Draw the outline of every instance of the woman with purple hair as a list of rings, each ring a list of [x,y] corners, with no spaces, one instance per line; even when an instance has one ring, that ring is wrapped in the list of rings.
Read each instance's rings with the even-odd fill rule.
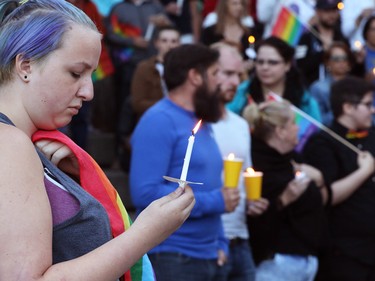
[[[41,130],[52,131],[68,124],[73,116],[77,114],[83,102],[93,98],[93,88],[91,76],[98,64],[101,36],[93,22],[80,10],[64,0],[28,0],[19,4],[15,1],[0,1],[0,101],[0,194],[0,280],[117,280],[150,249],[162,241],[181,225],[189,215],[195,201],[190,187],[178,190],[152,203],[125,232],[113,236],[111,221],[105,206],[82,188],[77,167],[78,160],[67,146],[56,141],[43,141],[36,144],[42,152],[36,150],[32,141],[33,135]],[[152,271],[150,276],[144,276],[145,280],[153,280]]]

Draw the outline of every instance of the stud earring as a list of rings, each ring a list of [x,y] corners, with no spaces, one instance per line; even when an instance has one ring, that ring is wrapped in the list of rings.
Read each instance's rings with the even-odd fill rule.
[[[24,79],[27,79],[29,77],[26,75],[25,74]]]

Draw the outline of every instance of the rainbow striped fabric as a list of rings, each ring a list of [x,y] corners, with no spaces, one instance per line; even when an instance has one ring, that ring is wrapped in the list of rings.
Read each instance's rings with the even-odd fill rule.
[[[295,148],[295,151],[299,152],[303,152],[302,151],[306,143],[311,136],[318,131],[319,131],[320,128],[300,114],[300,112],[294,110],[295,114],[295,121],[299,128],[298,135],[298,140],[299,140],[298,144]]]
[[[315,133],[319,131],[322,125],[306,113],[301,110],[294,105],[290,105],[290,109],[294,112],[295,116],[295,120],[296,126],[297,124],[299,128],[298,135],[298,143],[296,147],[295,146],[295,151],[302,152],[303,148],[310,137]],[[267,101],[276,101],[280,102],[284,99],[282,97],[274,93],[270,92],[267,96]]]
[[[140,28],[125,23],[121,23],[116,15],[113,15],[110,20],[111,21],[111,25],[115,34],[123,38],[128,38],[137,37],[141,36],[142,32]],[[121,62],[128,62],[131,57],[134,51],[134,49],[130,47],[125,47],[116,49],[113,50],[115,58]]]
[[[273,27],[271,34],[282,39],[291,45],[296,46],[301,36],[305,32],[306,28],[293,12],[288,9],[287,7],[283,6],[280,11]]]
[[[80,172],[80,180],[81,186],[101,203],[107,212],[111,227],[113,237],[118,236],[129,228],[132,222],[117,192],[103,171],[93,158],[85,151],[77,145],[68,137],[59,131],[37,131],[32,138],[33,142],[43,139],[57,141],[66,145],[72,150],[78,160]],[[126,281],[156,281],[152,267],[147,255],[144,255],[130,270],[125,273],[121,280]]]

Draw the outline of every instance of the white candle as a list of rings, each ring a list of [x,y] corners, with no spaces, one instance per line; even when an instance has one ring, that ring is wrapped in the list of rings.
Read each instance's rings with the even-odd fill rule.
[[[202,121],[201,119],[194,128],[191,135],[188,140],[188,144],[185,155],[183,166],[180,178],[181,181],[186,181],[187,177],[187,174],[191,157],[193,147],[195,139],[195,135],[199,128]]]
[[[193,145],[195,140],[195,136],[193,135],[191,135],[188,140],[188,144],[184,160],[184,162],[180,178],[182,181],[186,181],[188,169],[191,157]]]

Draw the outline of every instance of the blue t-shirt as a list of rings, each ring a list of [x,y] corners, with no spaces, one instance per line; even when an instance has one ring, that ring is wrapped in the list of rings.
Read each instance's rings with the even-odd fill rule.
[[[153,106],[143,115],[134,131],[131,142],[132,148],[130,175],[130,188],[133,202],[139,212],[153,201],[174,191],[177,187],[176,183],[169,182],[163,179],[163,175],[180,178],[188,141],[192,130],[198,121],[193,112],[188,111],[176,105],[169,98],[164,98]],[[225,243],[222,243],[223,231],[221,219],[221,214],[225,212],[224,200],[221,193],[222,183],[221,177],[222,165],[222,158],[220,152],[213,136],[210,124],[203,122],[196,135],[187,176],[188,181],[200,182],[204,185],[191,185],[194,191],[196,202],[190,216],[180,228],[162,243],[150,251],[151,253],[164,252],[181,253],[195,258],[212,259],[217,258],[217,252],[219,248],[226,250]]]

